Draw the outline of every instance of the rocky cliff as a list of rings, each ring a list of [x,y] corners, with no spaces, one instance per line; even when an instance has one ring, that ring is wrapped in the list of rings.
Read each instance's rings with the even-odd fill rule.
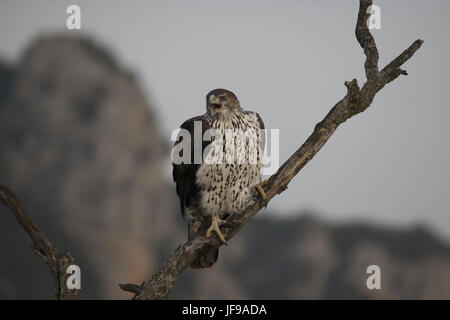
[[[0,183],[8,186],[20,196],[36,221],[55,242],[61,250],[71,251],[82,267],[86,296],[121,297],[116,283],[126,281],[141,281],[155,265],[156,250],[169,234],[174,222],[166,185],[161,172],[161,166],[166,152],[155,115],[133,76],[121,67],[109,53],[90,40],[60,36],[38,38],[27,50],[17,66],[3,65],[0,69],[2,90],[0,96]],[[3,257],[11,258],[11,242],[28,240],[23,232],[11,231],[9,223],[2,221],[2,243],[8,243],[1,252]],[[0,293],[5,286],[14,289],[17,280],[5,275],[5,269],[0,274]],[[22,265],[25,273],[36,259],[30,256],[25,260],[20,259],[7,267]],[[42,296],[35,285],[26,296]],[[27,283],[42,282],[33,273]],[[26,253],[21,250],[16,256]]]

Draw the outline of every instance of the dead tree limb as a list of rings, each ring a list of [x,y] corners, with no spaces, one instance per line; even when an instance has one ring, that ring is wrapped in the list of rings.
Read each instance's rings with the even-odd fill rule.
[[[75,289],[69,289],[66,284],[69,276],[66,271],[69,266],[74,264],[74,258],[68,253],[60,253],[53,245],[50,241],[31,219],[25,210],[19,199],[12,191],[5,187],[0,186],[0,204],[7,206],[16,217],[19,223],[28,234],[33,241],[32,249],[48,266],[53,275],[55,282],[55,295],[58,300],[72,300],[77,299],[79,290]]]
[[[228,220],[229,226],[221,229],[227,240],[231,239],[243,226],[275,196],[285,190],[292,179],[317,153],[328,140],[340,124],[357,114],[364,111],[369,107],[375,96],[384,86],[394,80],[399,76],[408,74],[400,68],[422,45],[423,40],[417,40],[413,44],[390,63],[380,72],[378,66],[378,51],[373,37],[367,25],[369,16],[368,9],[372,4],[372,0],[360,0],[359,12],[355,31],[356,37],[362,48],[366,57],[365,70],[367,80],[360,89],[356,79],[345,82],[347,93],[329,112],[322,121],[316,125],[313,132],[300,148],[279,168],[278,172],[269,178],[268,182],[264,188],[267,198],[264,202],[251,201],[242,213],[231,216]],[[199,236],[178,247],[159,270],[147,281],[140,286],[130,284],[120,285],[123,290],[135,293],[134,299],[166,299],[179,275],[200,255],[209,250],[220,247],[221,243],[217,237],[205,238],[207,237]]]

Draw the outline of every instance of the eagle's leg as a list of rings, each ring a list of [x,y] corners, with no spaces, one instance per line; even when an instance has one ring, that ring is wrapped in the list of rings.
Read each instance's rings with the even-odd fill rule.
[[[264,191],[263,186],[267,184],[268,183],[267,179],[256,185],[255,184],[254,188],[256,192],[254,193],[257,193],[261,196],[262,200],[266,200],[267,198],[267,197]]]
[[[223,244],[226,244],[226,241],[220,229],[221,224],[222,225],[226,224],[228,223],[224,220],[220,219],[221,218],[217,215],[213,215],[212,222],[211,226],[209,227],[207,231],[206,236],[208,239],[211,235],[214,230]]]

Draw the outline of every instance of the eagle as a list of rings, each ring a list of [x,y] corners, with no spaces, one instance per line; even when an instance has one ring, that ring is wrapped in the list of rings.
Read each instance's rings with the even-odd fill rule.
[[[264,143],[264,123],[258,113],[244,110],[235,94],[227,89],[214,89],[206,95],[206,113],[189,119],[181,124],[179,134],[175,142],[172,154],[172,160],[175,155],[182,159],[176,163],[172,161],[173,167],[173,179],[176,185],[176,192],[179,198],[182,216],[188,220],[188,239],[192,239],[197,235],[202,234],[209,238],[215,233],[224,245],[226,240],[220,229],[228,217],[243,210],[252,198],[259,197],[265,200],[266,196],[262,187],[267,181],[261,182],[261,161]],[[209,268],[218,260],[218,249],[205,252],[193,263],[190,268]]]

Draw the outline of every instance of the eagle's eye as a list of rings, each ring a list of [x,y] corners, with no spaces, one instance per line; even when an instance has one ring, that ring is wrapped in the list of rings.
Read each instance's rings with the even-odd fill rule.
[[[220,101],[226,101],[227,100],[227,96],[225,95],[220,95],[219,98]]]

